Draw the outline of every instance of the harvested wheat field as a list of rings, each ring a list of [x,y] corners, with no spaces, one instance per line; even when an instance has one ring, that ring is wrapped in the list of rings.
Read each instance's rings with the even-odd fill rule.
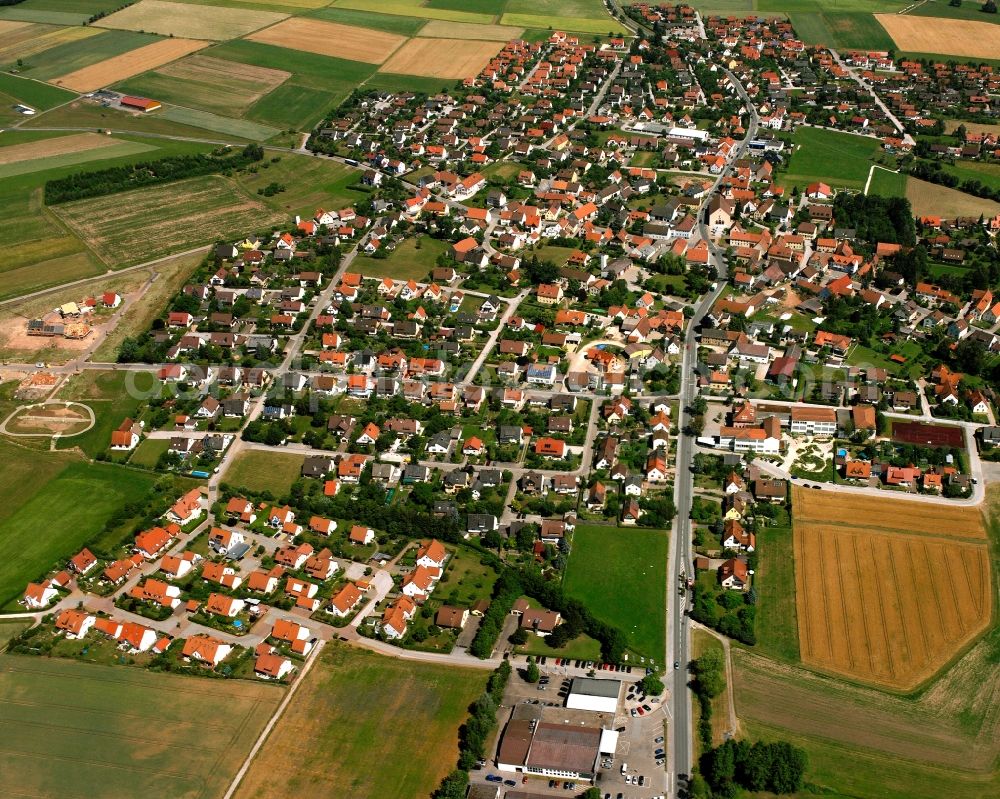
[[[446,39],[415,38],[410,40],[393,54],[380,68],[381,72],[429,77],[458,79],[475,76],[503,46],[500,42],[470,41]]]
[[[978,507],[924,502],[896,498],[891,492],[884,497],[832,491],[815,491],[793,486],[792,498],[796,521],[809,520],[848,525],[858,524],[863,520],[864,526],[944,537],[953,537],[985,540],[986,534],[982,513]]]
[[[996,58],[1000,50],[1000,27],[991,23],[969,20],[889,14],[876,14],[875,18],[889,34],[900,50],[921,53],[929,53],[976,58]]]
[[[910,176],[906,183],[906,198],[910,201],[914,215],[939,215],[949,218],[960,216],[972,216],[977,217],[982,214],[989,218],[1000,213],[1000,203],[983,198],[979,198],[956,189],[946,187]]]
[[[0,166],[30,160],[86,151],[100,148],[118,146],[120,140],[94,133],[77,134],[7,146],[0,148]]]
[[[102,61],[51,80],[51,83],[80,92],[93,91],[171,62],[207,46],[207,42],[182,39],[165,39]]]
[[[207,176],[90,199],[76,201],[55,206],[52,210],[110,266],[138,263],[201,244],[274,227],[288,219],[241,192],[232,181],[218,176]]]
[[[793,492],[796,599],[801,659],[809,666],[894,689],[912,689],[933,675],[989,624],[992,610],[990,560],[979,510],[903,502],[796,488]]]
[[[287,18],[288,14],[265,11],[171,2],[163,0],[142,0],[101,20],[94,24],[100,27],[139,31],[161,35],[194,39],[227,40],[234,39]]]
[[[525,32],[523,28],[504,25],[451,22],[443,20],[430,20],[420,30],[420,36],[428,38],[441,38],[496,41],[506,42],[520,37]]]
[[[281,47],[371,64],[381,64],[406,41],[406,37],[353,26],[301,17],[293,17],[245,37],[250,40]]]

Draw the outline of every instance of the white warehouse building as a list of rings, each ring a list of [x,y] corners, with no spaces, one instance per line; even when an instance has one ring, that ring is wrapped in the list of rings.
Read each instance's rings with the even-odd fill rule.
[[[622,683],[618,680],[612,680],[585,678],[575,678],[572,682],[570,691],[566,703],[566,708],[614,714],[617,710],[619,697]]]

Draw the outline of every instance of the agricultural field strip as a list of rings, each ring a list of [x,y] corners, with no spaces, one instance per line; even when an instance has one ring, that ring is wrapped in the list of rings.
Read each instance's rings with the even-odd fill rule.
[[[79,92],[93,91],[171,62],[207,46],[209,42],[180,38],[164,39],[52,79],[50,82]]]
[[[83,27],[63,28],[40,24],[5,22],[0,19],[0,64],[20,58],[27,59],[58,45],[90,38],[96,35],[100,35],[101,31],[91,28]]]
[[[414,38],[407,42],[382,64],[379,71],[403,74],[457,79],[476,75],[502,47],[501,42],[467,41],[452,39],[432,39]]]
[[[93,133],[77,134],[12,145],[0,148],[0,166],[25,161],[114,146],[119,140]]]
[[[371,64],[382,64],[408,40],[404,36],[304,17],[291,17],[272,26],[248,35],[246,39],[276,46]]]
[[[234,39],[287,18],[288,14],[238,8],[202,5],[193,5],[162,0],[141,0],[139,2],[100,20],[95,24],[100,27],[142,31],[168,36],[196,39],[221,40]]]
[[[1000,26],[978,21],[892,14],[875,14],[875,18],[887,31],[900,50],[977,58],[995,58],[1000,51]]]
[[[932,541],[898,533],[834,527],[797,520],[795,533],[801,650],[804,663],[889,685],[910,686],[934,670],[935,657],[972,637],[988,623],[991,609],[989,566],[984,542],[964,543],[942,538]],[[928,598],[925,609],[915,599],[922,594]]]

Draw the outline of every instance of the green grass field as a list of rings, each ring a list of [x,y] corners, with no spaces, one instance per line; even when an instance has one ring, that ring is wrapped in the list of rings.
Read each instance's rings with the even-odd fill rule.
[[[155,145],[123,140],[111,146],[77,152],[39,158],[0,165],[0,179],[67,166],[76,166],[97,161],[149,152],[158,149]]]
[[[360,257],[354,262],[352,269],[366,276],[375,277],[388,277],[399,280],[421,280],[426,277],[434,266],[438,255],[449,250],[449,246],[447,242],[423,236],[419,238],[420,248],[416,247],[418,239],[410,238],[401,243],[386,259],[378,259],[367,257]]]
[[[240,195],[234,182],[223,177],[209,175],[106,196],[64,203],[55,208],[59,218],[110,266],[115,267],[138,263],[226,238],[269,231],[288,222],[287,217],[274,211],[255,198]]]
[[[141,397],[155,390],[155,375],[151,373],[88,370],[70,378],[59,391],[59,398],[84,402],[93,409],[96,421],[94,427],[79,436],[59,441],[59,448],[66,449],[78,448],[91,457],[108,451],[112,431],[116,429],[126,417],[135,418],[137,409],[142,401]]]
[[[555,649],[547,645],[543,636],[530,634],[526,645],[516,647],[518,653],[542,656],[562,657],[573,659],[599,661],[601,657],[601,647],[598,641],[585,635],[581,635],[571,641],[561,649]]]
[[[256,141],[265,141],[274,137],[280,132],[277,128],[248,120],[221,116],[210,112],[189,108],[174,106],[165,106],[160,113],[161,118],[210,131],[214,133],[221,133],[234,137]]]
[[[425,3],[421,0],[380,0],[377,4],[378,12],[389,15],[424,18],[476,23],[492,23],[495,17],[494,13],[477,13],[472,11],[456,10],[449,8],[437,8]],[[372,0],[335,0],[330,5],[338,9],[348,9],[366,11],[372,10]],[[474,2],[461,6],[474,5]]]
[[[156,466],[159,457],[169,449],[170,441],[166,439],[146,439],[139,444],[128,461],[130,465],[138,466],[152,469]]]
[[[835,5],[832,10],[819,12],[798,12],[789,15],[796,32],[805,44],[812,45],[823,45],[843,49],[857,48],[864,49],[887,50],[894,49],[894,44],[892,39],[871,13],[859,12],[838,12]]]
[[[568,594],[584,602],[598,618],[622,629],[628,637],[630,649],[661,662],[665,648],[666,571],[668,536],[662,531],[637,529],[633,530],[594,525],[578,525],[573,535],[573,544],[564,580],[564,586]]]
[[[73,99],[76,95],[72,92],[33,80],[22,78],[6,73],[0,73],[0,91],[3,95],[42,111],[47,110]],[[24,119],[20,115],[16,115],[18,119]]]
[[[24,0],[24,2],[13,6],[0,7],[0,19],[5,19],[66,25],[80,25],[95,13],[111,11],[122,5],[122,0]]]
[[[0,606],[8,605],[22,593],[27,583],[38,578],[58,561],[73,555],[100,531],[108,519],[125,504],[143,499],[155,480],[152,476],[110,465],[82,463],[67,455],[21,450],[2,443],[0,450],[7,455],[0,466],[0,494],[4,499],[3,515],[0,519]]]
[[[868,192],[870,194],[890,197],[894,196],[905,197],[907,188],[907,175],[900,173],[895,173],[880,169],[876,169],[873,174]]]
[[[7,795],[34,796],[66,795],[68,785],[76,795],[102,799],[150,795],[168,785],[173,799],[193,799],[222,795],[267,720],[280,701],[284,691],[274,686],[243,681],[228,682],[150,672],[121,666],[103,666],[66,660],[9,655],[0,658],[0,726],[19,731],[0,740],[0,766]]]
[[[320,19],[343,24],[370,28],[375,30],[407,36],[415,36],[428,20],[424,18],[399,16],[355,9],[343,8],[335,6],[318,9],[305,15]]]
[[[239,454],[222,477],[222,483],[255,492],[269,491],[276,497],[287,495],[292,485],[301,476],[301,467],[305,456],[277,452],[248,450]]]
[[[457,730],[467,717],[468,707],[484,688],[488,672],[404,661],[333,643],[328,645],[249,770],[235,796],[239,799],[286,796],[349,796],[353,799],[429,796],[444,775],[453,768],[457,755]]]
[[[794,565],[791,528],[764,528],[757,536],[757,547],[759,555],[758,568],[754,578],[754,584],[759,596],[756,619],[757,650],[780,659],[797,662],[799,658],[798,632],[796,617]]]
[[[255,103],[247,113],[248,118],[268,124],[305,130],[312,126],[337,104],[347,97],[352,90],[375,72],[375,65],[307,53],[239,39],[212,48],[204,54],[241,63],[284,70],[292,73],[292,78]]]
[[[907,12],[909,15],[959,19],[1000,24],[1000,15],[994,14],[987,14],[980,11],[982,3],[973,1],[963,3],[958,7],[953,7],[945,0],[927,0],[927,2],[916,6]]]
[[[257,190],[275,181],[286,186],[286,190],[271,197],[261,197],[261,201],[290,218],[299,215],[307,219],[312,218],[318,208],[340,208],[365,201],[369,195],[365,192],[350,187],[357,184],[361,174],[358,170],[333,161],[294,154],[283,154],[280,161],[262,163],[258,172],[236,176],[237,183],[249,194],[258,197]]]
[[[876,139],[811,127],[801,127],[793,134],[794,152],[789,160],[787,175],[783,177],[782,185],[803,187],[814,181],[822,181],[835,188],[863,189],[869,168],[881,151],[881,143]]]

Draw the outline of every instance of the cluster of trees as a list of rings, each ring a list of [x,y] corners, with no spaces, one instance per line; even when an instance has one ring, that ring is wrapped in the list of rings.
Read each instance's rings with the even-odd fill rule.
[[[705,751],[712,747],[713,740],[711,719],[713,711],[712,700],[726,689],[724,658],[721,650],[710,649],[692,663],[693,678],[692,688],[699,703],[700,712],[697,732],[702,743],[702,747]]]
[[[495,582],[490,606],[484,615],[474,638],[469,647],[470,653],[482,659],[488,659],[503,627],[505,620],[517,598],[523,593],[523,587],[513,572],[508,570]]]
[[[839,227],[854,228],[857,232],[858,237],[872,244],[879,242],[898,243],[904,245],[913,245],[916,240],[916,230],[911,205],[907,199],[900,197],[886,197],[842,192],[836,196],[834,203],[835,215]]]
[[[511,667],[509,661],[503,661],[490,676],[485,691],[470,707],[470,716],[459,732],[460,744],[460,752],[457,768],[447,775],[433,794],[434,799],[464,799],[469,781],[468,771],[476,766],[477,762],[485,757],[487,743],[496,724],[496,714],[511,674]]]
[[[977,197],[993,200],[1000,201],[1000,188],[996,188],[973,178],[964,180],[944,170],[942,165],[939,161],[916,160],[910,168],[909,173],[917,178],[948,187],[957,189]]]
[[[743,593],[725,589],[713,590],[696,580],[694,587],[691,617],[697,621],[741,642],[751,646],[756,643],[755,624],[755,607],[756,595],[754,591]]]
[[[807,760],[805,750],[786,742],[766,743],[728,740],[718,747],[708,751],[701,757],[700,770],[713,797],[717,799],[729,799],[738,795],[740,789],[757,792],[766,791],[775,794],[791,794],[802,789]]]
[[[83,25],[89,25],[94,23],[105,17],[123,10],[134,4],[138,0],[130,0],[113,9],[106,9],[98,11],[90,16]],[[0,5],[7,4],[12,4],[22,2],[22,0],[11,0],[11,2],[0,2]]]
[[[80,199],[96,197],[136,188],[192,177],[217,173],[227,173],[262,160],[264,154],[261,145],[249,144],[236,154],[230,155],[227,149],[217,150],[210,154],[178,155],[90,172],[80,172],[61,178],[47,181],[44,188],[45,202],[50,205]]]

